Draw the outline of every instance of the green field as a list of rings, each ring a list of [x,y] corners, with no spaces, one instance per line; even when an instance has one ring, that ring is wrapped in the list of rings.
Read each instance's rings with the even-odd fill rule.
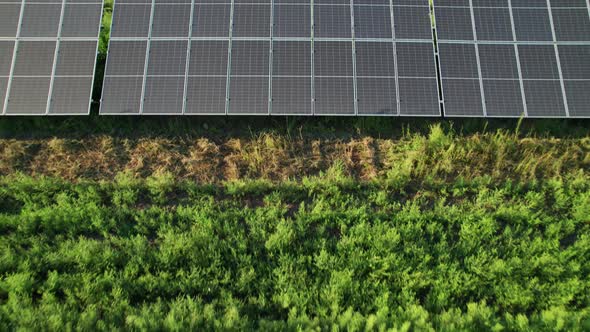
[[[448,122],[390,119],[151,118],[145,119],[90,116],[86,118],[32,119],[0,119],[0,330],[52,330],[386,330],[422,331],[437,330],[581,331],[590,329],[590,141],[587,122],[548,121]]]

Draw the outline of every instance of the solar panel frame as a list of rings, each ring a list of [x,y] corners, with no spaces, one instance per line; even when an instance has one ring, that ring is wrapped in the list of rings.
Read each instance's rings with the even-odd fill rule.
[[[191,38],[196,38],[200,37],[207,38],[207,37],[220,39],[223,38],[229,38],[230,34],[232,15],[232,4],[231,3],[197,3],[193,5],[192,16],[193,16],[192,21]],[[223,22],[223,25],[215,25],[215,22]],[[205,33],[201,33],[202,30]]]
[[[272,94],[271,98],[272,102],[272,115],[288,115],[309,116],[313,114],[312,85],[312,80],[311,76],[273,76],[272,81]]]
[[[14,48],[6,90],[2,92],[3,97],[1,115],[10,116],[35,115],[89,115],[92,101],[92,91],[94,84],[95,65],[98,54],[98,42],[100,30],[100,23],[102,16],[103,2],[96,0],[80,1],[67,0],[37,1],[21,0],[20,5],[20,13],[18,19],[18,25],[14,35],[10,40],[14,41]],[[60,45],[71,43],[75,49],[78,45],[81,49],[89,45],[82,46],[87,42],[95,42],[94,55],[87,54],[91,58],[86,62],[87,72],[82,75],[57,75],[56,70],[61,60]],[[57,31],[49,33],[34,33],[28,34],[27,31],[39,31],[29,28],[24,20],[26,5],[51,5],[59,8]],[[87,100],[87,106],[85,110],[73,112],[69,111],[65,112],[58,109],[53,104],[55,98],[62,98],[64,94],[54,89],[54,83],[59,76],[60,80],[59,87],[71,77],[88,78],[92,83],[83,96],[75,95],[76,91],[80,92],[84,91],[78,85],[68,87],[70,97],[79,100]],[[46,65],[36,68],[44,68],[45,73],[33,72],[34,66],[30,66],[28,71],[17,71],[17,64],[26,61],[30,61],[35,58],[27,58],[27,54],[19,51],[20,46],[35,43],[47,43],[54,44],[49,51],[53,53],[53,58]],[[66,9],[70,6],[81,6],[77,9],[86,9],[85,12],[95,19],[94,24],[89,24],[89,19],[76,21],[77,17],[69,15],[66,23]],[[19,93],[26,93],[26,88],[18,85],[30,79],[37,78],[37,82],[31,82],[28,98],[39,102],[35,104],[19,103]],[[87,28],[82,35],[62,34],[64,27],[68,28],[77,22]],[[47,12],[39,12],[39,21],[48,21],[51,17]],[[41,99],[37,98],[48,78],[49,85],[46,93],[42,91]],[[46,101],[45,111],[41,112],[41,106],[40,101],[43,97]],[[90,34],[90,26],[95,27],[94,33]],[[33,22],[28,26],[35,26],[39,22]],[[35,60],[32,65],[41,65]],[[27,108],[34,105],[35,109]],[[12,84],[16,79],[17,85]]]
[[[354,38],[359,40],[362,39],[391,39],[393,36],[392,24],[391,19],[391,14],[389,6],[369,5],[362,5],[354,4]]]

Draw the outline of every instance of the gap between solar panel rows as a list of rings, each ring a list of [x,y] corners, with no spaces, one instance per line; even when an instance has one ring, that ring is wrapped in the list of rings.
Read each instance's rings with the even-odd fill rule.
[[[0,0],[0,111],[4,115],[89,114],[98,42],[98,37],[103,4],[99,1],[87,0],[40,0],[6,1]]]
[[[429,1],[390,0],[370,1],[328,0],[302,1],[298,0],[256,1],[237,0],[225,3],[199,0],[170,2],[131,0],[116,0],[100,114],[245,114],[316,115],[387,115],[440,116],[440,111]]]
[[[588,0],[435,0],[434,5],[440,60],[445,112],[446,116],[505,117],[590,117],[590,111],[590,49],[590,13]]]

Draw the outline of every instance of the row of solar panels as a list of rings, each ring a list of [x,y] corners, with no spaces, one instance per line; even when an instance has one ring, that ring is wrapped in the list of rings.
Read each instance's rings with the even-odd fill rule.
[[[433,9],[426,0],[116,0],[100,110],[101,114],[234,114],[375,115],[440,116],[442,107],[446,116],[511,117],[590,117],[590,7],[588,0],[435,0]],[[0,0],[0,109],[4,115],[33,114],[88,114],[102,4],[91,0]],[[436,30],[431,24],[434,16]]]

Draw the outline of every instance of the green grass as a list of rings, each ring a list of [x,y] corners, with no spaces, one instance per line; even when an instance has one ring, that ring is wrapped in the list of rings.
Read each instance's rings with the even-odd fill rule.
[[[384,127],[341,128],[338,121],[269,127],[268,119],[249,128],[232,127],[220,134],[221,127],[191,129],[191,120],[177,128],[160,128],[162,134],[146,134],[152,123],[144,122],[133,132],[125,128],[85,132],[82,128],[58,137],[48,136],[64,128],[53,124],[43,133],[0,139],[0,326],[9,330],[307,330],[435,330],[582,331],[590,328],[590,141],[582,124],[559,122],[550,125],[572,127],[561,139],[546,132],[535,134],[526,122],[496,131],[487,126],[478,132],[451,128],[451,123],[427,125],[413,132],[407,123],[386,135]]]
[[[488,177],[415,187],[414,183],[360,182],[343,174],[342,167],[335,166],[320,176],[274,184],[267,181],[232,181],[217,185],[198,185],[161,175],[142,180],[121,173],[114,181],[73,183],[61,180],[14,175],[0,179],[0,322],[6,329],[61,330],[68,328],[87,330],[148,329],[248,330],[321,329],[379,330],[387,328],[406,330],[518,330],[573,331],[590,329],[590,182],[587,173],[580,171],[562,179],[542,182],[492,184]]]

